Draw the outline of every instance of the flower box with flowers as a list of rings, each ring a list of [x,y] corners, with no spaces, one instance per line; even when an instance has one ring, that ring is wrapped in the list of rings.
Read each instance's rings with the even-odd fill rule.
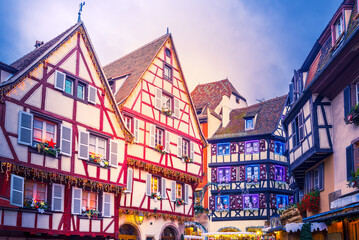
[[[347,125],[350,124],[354,123],[355,125],[359,126],[359,104],[355,104],[357,105],[353,108],[351,110],[348,114],[349,115],[345,116],[344,120]]]
[[[37,210],[39,213],[43,213],[49,209],[47,202],[43,201],[39,201],[35,199],[31,199],[33,200],[25,200],[24,202],[24,206],[25,208]]]
[[[93,209],[85,208],[87,207],[82,207],[82,216],[87,218],[90,219],[97,219],[101,218],[101,213],[98,211]]]
[[[312,190],[312,191],[304,195],[302,201],[297,204],[298,208],[301,211],[299,212],[304,212],[307,210],[314,213],[318,212],[320,208],[320,197],[319,190]]]
[[[353,172],[351,172],[352,177],[348,179],[347,183],[347,187],[352,188],[359,188],[359,169],[358,167],[357,171]]]
[[[163,155],[166,154],[166,153],[163,146],[159,144],[157,144],[155,148],[155,150]]]
[[[177,206],[185,205],[184,204],[184,200],[180,198],[177,198],[175,202]]]
[[[185,155],[184,154],[181,158],[182,162],[187,163],[193,163],[193,159],[192,159],[189,157]]]
[[[109,167],[109,162],[107,160],[103,159],[102,155],[100,154],[98,154],[90,152],[89,155],[89,162],[95,163],[96,164],[102,167],[107,168]]]
[[[158,193],[152,193],[150,197],[150,198],[155,200],[156,201],[161,200],[161,195],[158,191]]]
[[[45,155],[51,156],[52,157],[57,158],[59,153],[60,153],[60,149],[57,147],[55,141],[54,143],[52,138],[50,141],[45,140],[44,142],[34,142],[34,148],[38,150],[37,151],[38,153],[42,153]]]
[[[163,108],[162,108],[161,112],[168,116],[172,116],[173,112],[171,111],[172,110],[166,107],[165,107]]]

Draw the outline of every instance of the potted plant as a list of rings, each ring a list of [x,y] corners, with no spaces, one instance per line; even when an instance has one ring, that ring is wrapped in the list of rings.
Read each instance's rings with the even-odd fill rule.
[[[161,144],[157,144],[155,148],[155,150],[163,155],[166,153],[163,146]]]
[[[172,116],[173,112],[171,111],[172,110],[167,107],[163,107],[162,109],[162,113],[163,113],[168,116]]]
[[[46,141],[42,142],[36,143],[35,148],[37,148],[38,152],[39,153],[43,153],[45,154],[56,158],[58,155],[60,151],[61,150],[57,147],[55,141],[54,143],[52,138],[50,141],[44,140]]]
[[[98,219],[99,215],[100,217],[100,212],[96,210],[87,208],[86,207],[82,207],[82,214],[83,216],[87,216],[90,219]]]
[[[34,209],[41,213],[44,213],[47,209],[48,211],[49,206],[48,206],[47,202],[43,201],[39,201],[33,198],[32,200],[25,200],[24,205],[25,208]]]
[[[181,157],[182,161],[182,162],[189,163],[193,163],[193,160],[189,157],[185,155],[184,155]]]
[[[107,167],[109,166],[109,162],[106,160],[102,158],[104,157],[100,154],[98,154],[91,152],[89,154],[89,161],[97,164],[101,166],[102,167]]]
[[[318,212],[320,208],[320,197],[319,190],[312,190],[312,191],[304,195],[304,196],[301,202],[297,204],[298,208],[300,211],[301,212],[305,212],[303,211],[307,210],[310,212]]]
[[[177,206],[185,205],[184,204],[184,200],[180,198],[176,198],[176,201],[175,202]]]
[[[161,195],[158,191],[158,193],[152,193],[150,197],[156,201],[161,199]]]

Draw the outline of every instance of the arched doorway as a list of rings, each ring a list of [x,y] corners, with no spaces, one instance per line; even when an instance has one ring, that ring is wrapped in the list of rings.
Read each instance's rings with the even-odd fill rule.
[[[176,237],[176,233],[174,229],[171,227],[166,227],[163,231],[161,235],[161,240],[173,240],[177,239]]]
[[[121,226],[119,230],[119,240],[137,240],[138,234],[137,229],[133,226],[129,224],[125,224]]]

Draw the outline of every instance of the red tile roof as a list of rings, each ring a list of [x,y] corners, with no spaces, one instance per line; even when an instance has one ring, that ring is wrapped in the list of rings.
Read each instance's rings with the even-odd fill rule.
[[[103,67],[107,79],[114,79],[121,76],[129,74],[128,78],[124,82],[115,97],[118,103],[122,102],[132,91],[137,84],[140,79],[142,75],[147,69],[161,48],[165,43],[170,36],[170,34],[165,34],[157,39],[132,52],[117,60]]]
[[[194,104],[197,109],[202,108],[207,105],[210,109],[214,110],[218,104],[222,101],[222,98],[224,95],[228,97],[233,93],[245,101],[246,101],[246,99],[240,95],[227,78],[223,80],[209,83],[205,84],[201,84],[197,85],[195,89],[191,92],[191,96],[193,100]]]
[[[237,109],[232,110],[230,114],[230,121],[226,127],[220,127],[211,139],[218,139],[227,138],[242,137],[259,135],[266,134],[271,134],[275,131],[280,120],[281,119],[287,95],[282,96],[274,98],[248,107]],[[257,113],[256,124],[255,122],[254,130],[245,131],[245,121],[244,117],[249,116],[254,114]]]

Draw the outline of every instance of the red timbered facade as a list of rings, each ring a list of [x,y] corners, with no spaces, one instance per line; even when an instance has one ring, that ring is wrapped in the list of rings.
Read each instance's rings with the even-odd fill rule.
[[[137,235],[141,235],[141,239],[148,238],[154,238],[159,239],[170,235],[178,239],[184,228],[183,222],[192,219],[194,215],[194,190],[200,181],[203,174],[203,150],[206,145],[206,141],[202,134],[181,69],[171,35],[167,34],[104,67],[104,71],[109,81],[122,114],[127,128],[131,130],[135,138],[134,144],[128,145],[126,157],[127,167],[127,187],[120,203],[120,224],[133,224],[137,214],[144,214],[145,220],[137,230]],[[168,223],[169,218],[172,222]]]
[[[0,171],[0,179],[2,183],[0,190],[0,235],[11,236],[27,236],[44,238],[49,235],[64,239],[68,236],[106,238],[115,238],[119,228],[118,205],[122,190],[125,186],[126,164],[125,160],[126,144],[133,140],[133,135],[125,126],[111,90],[99,64],[95,52],[83,23],[79,22],[54,39],[40,46],[15,62],[8,67],[10,77],[0,83],[1,100],[0,105]]]

